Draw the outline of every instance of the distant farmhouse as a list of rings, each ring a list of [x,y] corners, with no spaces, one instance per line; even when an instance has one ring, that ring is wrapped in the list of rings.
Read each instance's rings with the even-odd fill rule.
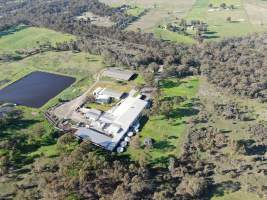
[[[123,97],[125,93],[121,92],[118,92],[107,88],[103,88],[99,87],[94,90],[93,94],[97,103],[104,104],[110,103],[113,99],[118,100],[119,100]]]
[[[140,96],[137,97],[129,96],[128,97],[119,102],[116,106],[105,112],[100,111],[95,109],[85,109],[81,110],[89,121],[90,121],[90,125],[86,127],[79,127],[75,135],[79,137],[84,140],[88,140],[97,145],[107,150],[113,151],[117,148],[117,152],[121,152],[125,149],[123,149],[130,140],[129,137],[133,135],[133,132],[138,132],[139,126],[140,128],[139,120],[142,116],[143,112],[148,105],[148,101],[142,100]]]
[[[117,80],[121,80],[128,81],[130,80],[135,76],[135,72],[134,72],[127,70],[123,70],[115,68],[108,68],[105,72],[104,70],[103,76],[106,76]]]

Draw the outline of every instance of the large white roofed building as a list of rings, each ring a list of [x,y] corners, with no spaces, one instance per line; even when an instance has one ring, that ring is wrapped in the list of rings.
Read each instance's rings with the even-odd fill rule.
[[[121,126],[124,130],[129,129],[129,127],[133,125],[140,116],[142,113],[142,112],[146,107],[148,103],[148,102],[135,97],[129,97],[124,100],[112,113],[117,118],[113,121],[116,123],[121,125]]]
[[[137,97],[132,97],[130,96],[123,100],[115,107],[108,111],[103,113],[95,122],[91,124],[91,126],[87,131],[83,128],[78,129],[78,130],[75,134],[80,137],[85,138],[85,137],[90,140],[94,143],[108,150],[113,151],[120,142],[127,134],[130,128],[136,126],[139,122],[140,117],[141,117],[144,110],[147,106],[148,102],[141,99]],[[98,123],[102,126],[97,126]],[[94,126],[95,123],[95,128]],[[98,137],[99,134],[99,139]]]

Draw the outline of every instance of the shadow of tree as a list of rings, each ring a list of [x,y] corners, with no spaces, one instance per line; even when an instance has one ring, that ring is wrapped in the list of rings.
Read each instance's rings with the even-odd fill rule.
[[[179,137],[175,136],[169,136],[168,139],[177,139]]]
[[[195,115],[197,115],[199,112],[199,110],[192,108],[176,108],[178,109],[174,109],[170,114],[170,118],[176,118],[189,117]]]
[[[174,157],[174,155],[170,155],[166,156],[162,156],[158,158],[155,158],[152,163],[152,165],[160,165],[165,168],[167,168],[169,164],[169,159],[172,157]]]
[[[234,192],[238,191],[241,187],[239,182],[234,182],[230,180],[228,181],[224,181],[220,183],[218,183],[212,186],[211,191],[210,189],[209,197],[211,198],[215,196],[220,197],[220,196],[224,196],[225,192]]]
[[[16,33],[17,32],[24,29],[28,28],[28,26],[17,26],[19,27],[14,27],[7,30],[1,31],[0,32],[0,38],[4,36],[5,36]]]
[[[163,80],[160,82],[160,86],[163,88],[172,88],[180,86],[182,83],[188,83],[185,81],[179,81],[177,78],[177,81],[169,80]]]
[[[0,138],[7,138],[12,136],[13,135],[8,134],[13,132],[13,131],[25,129],[34,124],[41,122],[38,120],[33,120],[17,119],[13,119],[15,120],[11,120],[8,124],[2,125],[1,124],[0,131]]]
[[[215,35],[218,33],[215,31],[207,31],[203,34],[203,38],[206,39],[219,38],[219,36]]]
[[[148,121],[149,118],[147,116],[143,116],[140,120],[139,122],[140,124],[139,131],[141,132],[145,125]]]
[[[154,143],[153,148],[165,151],[166,150],[171,150],[175,149],[175,146],[171,144],[169,143],[171,142],[164,140],[166,141],[161,141]]]

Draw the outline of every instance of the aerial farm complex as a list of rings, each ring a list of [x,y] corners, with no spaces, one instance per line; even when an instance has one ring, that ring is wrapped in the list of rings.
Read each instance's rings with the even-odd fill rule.
[[[74,133],[78,138],[92,142],[92,143],[105,149],[111,151],[123,152],[124,151],[132,136],[139,131],[140,124],[140,120],[144,111],[150,104],[150,98],[144,95],[133,88],[127,92],[116,91],[114,88],[95,87],[89,90],[81,100],[77,102],[77,99],[62,105],[54,110],[61,109],[65,112],[67,112],[66,105],[72,109],[69,116],[64,116],[64,118],[72,121],[72,128],[75,130]],[[136,74],[131,71],[126,71],[114,68],[109,68],[102,72],[101,76],[110,78],[117,81],[130,81]],[[90,101],[94,104],[105,105],[110,105],[108,109],[104,111],[100,109],[85,106],[88,101],[88,96],[92,97]],[[57,116],[58,118],[62,118],[62,116]]]

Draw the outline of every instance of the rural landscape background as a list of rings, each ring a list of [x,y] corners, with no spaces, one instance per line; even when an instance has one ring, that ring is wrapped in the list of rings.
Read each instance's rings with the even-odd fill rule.
[[[266,160],[267,126],[267,0],[90,0],[55,0],[47,1],[35,0],[0,0],[0,90],[31,73],[37,71],[47,72],[74,77],[76,79],[73,84],[40,108],[32,108],[19,105],[15,106],[7,102],[0,102],[0,199],[115,199],[149,199],[162,200],[168,199],[259,200],[267,198],[267,164]],[[151,107],[144,115],[140,132],[133,137],[126,151],[120,154],[108,152],[87,142],[79,141],[73,134],[60,131],[47,121],[44,114],[51,108],[73,99],[85,93],[97,80],[97,86],[108,87],[125,92],[133,88],[140,89],[145,87],[154,88]],[[118,67],[135,71],[138,75],[133,81],[117,81],[102,77],[98,81],[96,76],[108,67]],[[109,106],[90,103],[86,107],[108,110]],[[153,145],[146,145],[146,140],[153,141]],[[86,20],[93,17],[94,21]]]

